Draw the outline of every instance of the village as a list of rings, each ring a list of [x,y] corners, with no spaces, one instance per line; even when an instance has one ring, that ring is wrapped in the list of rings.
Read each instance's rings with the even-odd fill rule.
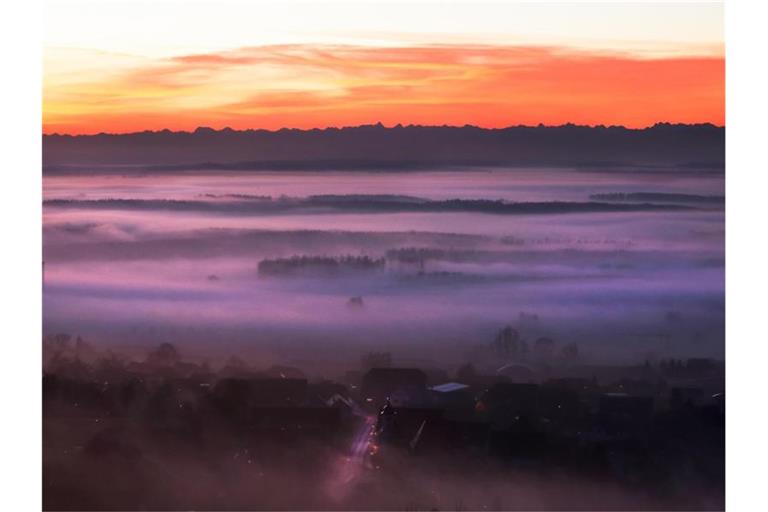
[[[485,460],[535,473],[566,472],[660,494],[672,504],[689,488],[711,489],[722,483],[725,420],[724,363],[702,357],[618,366],[536,360],[504,363],[492,373],[480,372],[469,363],[453,371],[398,366],[390,353],[366,353],[359,367],[336,379],[310,379],[299,369],[282,365],[258,371],[235,357],[217,371],[203,365],[183,361],[174,345],[164,344],[150,352],[145,361],[122,361],[112,357],[87,363],[88,344],[65,336],[48,340],[49,356],[43,378],[43,413],[51,433],[45,437],[47,458],[57,460],[56,449],[98,464],[135,465],[157,452],[215,450],[251,461],[278,458],[297,451],[305,453],[307,463],[322,472],[331,454],[339,454],[362,475],[404,471],[402,464],[429,465],[431,460],[458,465]],[[56,489],[58,480],[49,478],[51,500],[63,499]],[[325,453],[311,464],[313,450]],[[504,330],[495,341],[504,347]]]

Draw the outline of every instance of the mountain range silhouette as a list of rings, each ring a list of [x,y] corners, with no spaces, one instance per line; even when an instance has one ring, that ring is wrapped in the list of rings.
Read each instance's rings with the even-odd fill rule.
[[[192,132],[163,130],[120,134],[70,135],[43,135],[43,166],[48,171],[91,165],[139,166],[160,170],[200,168],[212,169],[349,168],[410,168],[461,165],[558,165],[599,167],[620,165],[701,167],[723,169],[725,156],[725,128],[709,124],[679,124],[659,123],[648,128],[634,129],[618,126],[584,126],[569,124],[558,126],[514,126],[495,130],[471,126],[405,126],[385,127],[379,124],[344,128],[260,130],[216,129],[201,127]]]

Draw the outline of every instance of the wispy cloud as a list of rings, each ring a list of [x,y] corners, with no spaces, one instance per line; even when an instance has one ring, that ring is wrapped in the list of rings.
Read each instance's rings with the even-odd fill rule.
[[[199,125],[240,128],[320,127],[382,122],[389,124],[474,124],[491,127],[515,124],[562,123],[648,125],[659,121],[724,123],[724,58],[717,56],[645,58],[635,55],[539,46],[440,45],[401,47],[274,45],[129,62],[117,61],[114,67],[85,67],[79,77],[46,71],[44,106],[45,132],[88,133],[102,131],[120,132],[147,129],[192,129]],[[85,56],[63,53],[61,58],[83,61]],[[59,61],[56,69],[66,68],[66,62]]]

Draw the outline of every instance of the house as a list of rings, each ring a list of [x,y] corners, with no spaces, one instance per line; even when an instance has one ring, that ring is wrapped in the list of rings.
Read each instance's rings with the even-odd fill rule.
[[[539,385],[531,384],[505,382],[495,384],[481,395],[476,405],[477,413],[492,423],[495,427],[504,428],[515,422],[523,420],[527,421],[537,417],[537,404]]]
[[[438,385],[429,388],[430,396],[430,402],[436,407],[444,409],[448,417],[457,418],[467,416],[472,416],[474,412],[475,400],[474,394],[470,386],[466,384],[455,382],[449,382]]]
[[[389,397],[395,405],[421,402],[426,399],[427,375],[422,371],[415,368],[371,368],[362,378],[361,395],[364,401],[375,405],[383,404]]]
[[[501,367],[496,370],[496,374],[514,383],[531,384],[538,382],[538,378],[535,371],[530,366],[520,363],[510,363]]]
[[[540,387],[537,398],[537,413],[548,425],[550,430],[567,431],[579,431],[584,422],[588,409],[587,401],[582,400],[579,388],[584,387],[577,384],[576,388],[555,385],[548,383]]]

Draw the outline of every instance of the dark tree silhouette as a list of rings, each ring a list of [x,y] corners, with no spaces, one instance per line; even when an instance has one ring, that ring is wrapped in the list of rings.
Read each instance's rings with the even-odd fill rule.
[[[501,358],[506,360],[513,359],[519,359],[521,355],[521,348],[519,332],[508,325],[499,331],[496,336],[493,344],[497,354]]]
[[[148,354],[147,361],[148,363],[160,366],[172,366],[180,361],[180,354],[173,344],[166,342],[162,344],[157,348]]]

